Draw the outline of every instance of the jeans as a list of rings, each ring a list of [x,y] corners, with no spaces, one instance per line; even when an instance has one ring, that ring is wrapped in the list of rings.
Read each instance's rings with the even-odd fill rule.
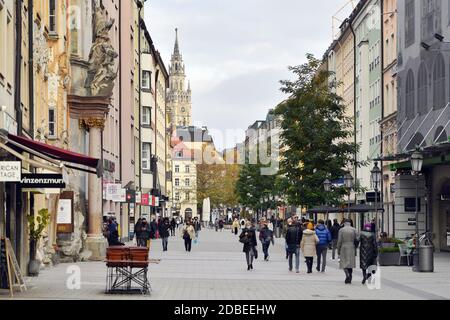
[[[294,252],[290,252],[288,253],[289,263],[289,270],[292,271],[293,267],[293,256],[295,253],[295,265],[296,271],[299,271],[300,263],[300,249],[301,248],[297,247]]]
[[[262,248],[264,255],[264,259],[266,260],[269,256],[268,250],[270,246],[270,241],[266,241],[268,242],[262,242]]]
[[[317,246],[317,269],[319,272],[321,263],[322,262],[321,270],[322,272],[325,271],[326,264],[326,260],[328,247],[327,245],[321,245]]]
[[[137,243],[138,247],[146,247],[147,245],[147,240],[142,238],[137,238]]]
[[[168,244],[168,238],[162,238],[162,241],[163,251],[167,251],[168,249],[167,250]]]
[[[236,227],[235,226],[234,231],[235,235],[239,234],[238,233],[238,228]]]
[[[332,259],[335,259],[335,253],[337,249],[337,243],[338,239],[333,239],[332,242]]]
[[[246,254],[246,258],[247,264],[249,267],[253,262],[255,254],[254,255],[254,250],[252,247],[248,252],[244,253]]]
[[[184,239],[185,244],[185,248],[187,252],[191,252],[192,243],[192,239],[188,238],[189,239]]]
[[[307,268],[308,272],[307,270],[308,273],[312,273],[313,261],[314,258],[312,257],[305,257],[306,261]]]

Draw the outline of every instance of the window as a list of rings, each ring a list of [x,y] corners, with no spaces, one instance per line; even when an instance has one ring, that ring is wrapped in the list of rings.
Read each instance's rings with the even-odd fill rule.
[[[419,114],[425,114],[427,110],[428,97],[427,93],[428,89],[428,82],[427,78],[428,76],[427,71],[425,65],[425,63],[421,63],[419,70],[418,79],[418,110]]]
[[[49,134],[49,138],[56,138],[57,135],[56,130],[56,110],[52,107],[50,107],[48,111],[48,124]]]
[[[442,54],[439,54],[435,59],[433,75],[433,105],[435,110],[445,107],[446,104],[445,99],[445,65],[444,60]]]
[[[177,165],[175,167],[175,173],[179,173],[180,171],[180,167],[181,166]]]
[[[49,0],[49,29],[50,33],[56,33],[56,0]]]
[[[143,71],[142,76],[142,89],[149,90],[151,89],[151,72],[149,71]]]
[[[190,173],[190,167],[191,166],[187,165],[185,167],[185,173]]]
[[[189,187],[190,185],[190,180],[191,179],[187,178],[185,180],[185,186]]]
[[[145,125],[150,125],[151,121],[151,108],[149,107],[143,107],[142,120],[142,124]]]
[[[175,179],[175,186],[179,186],[180,185],[180,181],[177,177],[177,179]]]
[[[142,146],[142,169],[145,170],[149,170],[151,169],[150,162],[151,148],[151,144],[149,143],[143,143]]]
[[[178,201],[180,200],[180,193],[176,192],[178,193],[175,193],[175,200]]]
[[[405,104],[406,115],[408,119],[412,119],[414,117],[415,113],[415,109],[414,88],[414,75],[411,69],[408,72],[406,84],[406,106]]]
[[[185,194],[185,199],[186,201],[190,201],[190,194],[191,193],[187,192]]]
[[[415,0],[406,0],[405,5],[405,15],[406,13],[405,22],[406,20],[405,27],[405,46],[408,47],[413,44],[414,44],[415,38]]]

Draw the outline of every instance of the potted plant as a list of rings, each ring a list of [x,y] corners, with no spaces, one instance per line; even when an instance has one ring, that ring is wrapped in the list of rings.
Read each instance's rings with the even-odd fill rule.
[[[378,261],[380,266],[394,266],[398,265],[399,260],[400,256],[400,251],[398,245],[400,244],[404,244],[404,241],[398,239],[392,238],[383,239],[383,240],[380,244],[378,251],[379,252]]]
[[[38,243],[42,236],[43,232],[48,225],[50,220],[50,216],[47,208],[41,209],[38,213],[37,217],[30,215],[27,216],[28,221],[29,225],[30,247],[30,260],[28,268],[29,275],[33,276],[37,276],[39,273],[40,262],[36,258],[37,247]]]

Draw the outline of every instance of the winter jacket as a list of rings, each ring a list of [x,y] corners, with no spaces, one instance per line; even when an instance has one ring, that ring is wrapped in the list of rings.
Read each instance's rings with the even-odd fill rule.
[[[303,237],[300,246],[302,252],[305,257],[316,257],[317,253],[316,246],[319,242],[319,239],[314,231],[309,229],[307,229],[303,231]]]
[[[287,228],[285,238],[286,240],[287,250],[289,253],[293,253],[299,248],[301,240],[302,240],[302,230],[297,226],[299,225],[292,225]]]
[[[266,227],[265,227],[261,229],[259,236],[260,241],[263,243],[270,243],[273,239],[273,231],[272,231]]]
[[[164,222],[159,225],[159,233],[161,238],[168,238],[170,235],[169,231],[170,229],[170,224],[167,220],[167,222]]]
[[[340,269],[351,268],[356,268],[356,258],[355,260],[356,252],[355,241],[359,240],[357,233],[355,228],[351,227],[350,223],[345,223],[344,227],[339,230],[338,242],[337,244],[338,254],[340,258]]]
[[[195,230],[193,226],[191,225],[187,226],[184,226],[182,229],[181,236],[184,240],[184,235],[186,231],[190,238],[192,240],[196,239],[195,238]]]
[[[360,235],[360,268],[366,270],[370,267],[377,264],[377,259],[378,251],[374,233],[363,231]]]
[[[333,225],[330,230],[331,235],[333,240],[337,240],[338,238],[339,231],[341,227],[338,223],[337,223],[333,224]]]
[[[249,238],[251,240],[247,243],[244,243],[243,246],[243,252],[249,252],[257,246],[256,233],[254,229],[253,228],[247,229],[249,228],[245,228],[244,230],[243,228],[241,235],[240,234],[240,239],[241,239],[245,237]]]
[[[135,229],[134,229],[136,236],[136,238],[140,238],[141,237],[142,227],[142,222],[140,221],[135,224]]]
[[[319,238],[319,246],[328,246],[332,239],[331,235],[329,231],[325,226],[326,225],[319,224],[315,229],[317,237]]]
[[[158,225],[156,221],[154,219],[150,224],[150,230],[149,228],[150,233],[150,237],[151,239],[155,239],[156,238],[156,234],[158,229]]]
[[[140,229],[140,231],[141,229],[139,238],[145,240],[149,240],[151,238],[150,233],[150,226],[146,221],[145,223],[141,223]]]

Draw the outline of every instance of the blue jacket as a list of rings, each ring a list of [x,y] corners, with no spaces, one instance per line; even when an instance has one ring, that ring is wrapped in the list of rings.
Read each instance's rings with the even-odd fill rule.
[[[326,229],[325,225],[321,225],[319,224],[315,229],[316,234],[319,239],[319,246],[324,246],[329,244],[332,240],[331,234],[327,228]]]

